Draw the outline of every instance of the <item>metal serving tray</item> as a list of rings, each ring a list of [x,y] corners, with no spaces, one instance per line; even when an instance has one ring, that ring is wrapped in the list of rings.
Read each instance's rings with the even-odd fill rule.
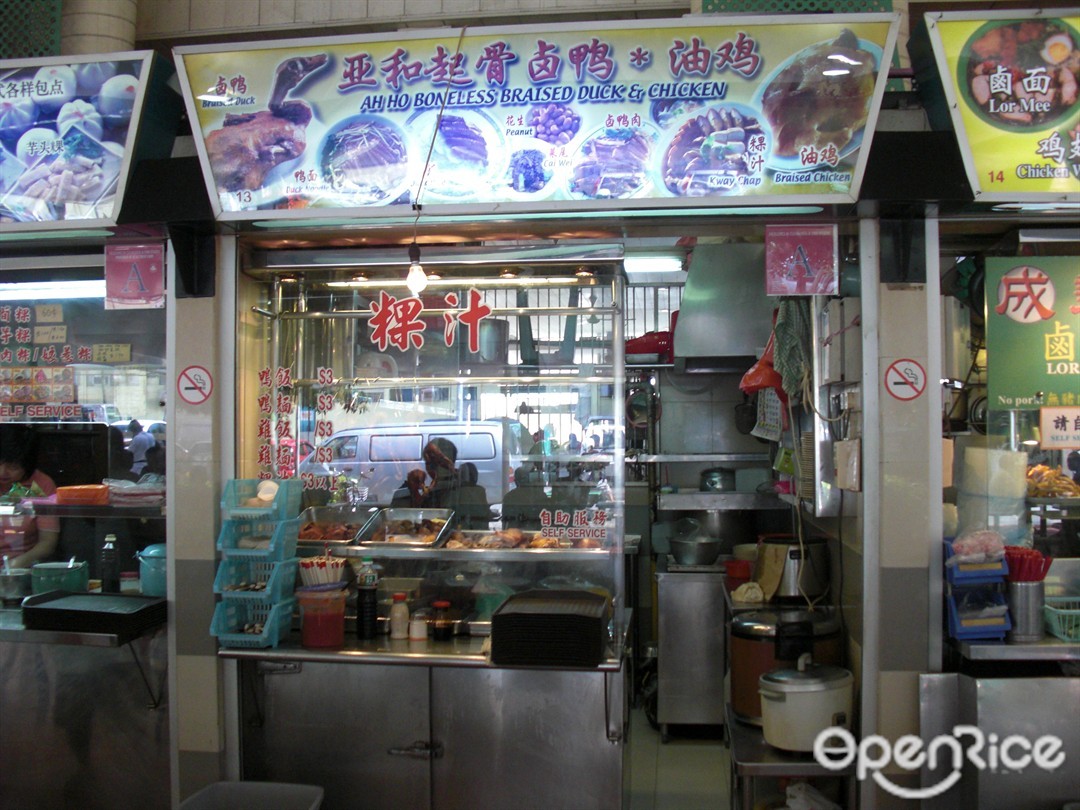
[[[300,514],[300,544],[332,545],[339,544],[350,544],[356,542],[361,531],[372,518],[377,510],[372,506],[344,504],[336,504],[307,508]],[[347,524],[355,527],[355,531],[351,531],[347,537],[326,539],[326,537],[317,538],[303,537],[305,525],[312,524]]]
[[[449,509],[397,508],[386,508],[378,511],[364,526],[357,537],[357,544],[382,547],[387,545],[432,548],[440,546],[444,543],[453,523],[454,511]],[[426,540],[414,535],[393,532],[394,524],[401,523],[421,524],[424,520],[443,521],[442,526],[432,539]],[[387,540],[374,539],[383,530],[387,530]]]

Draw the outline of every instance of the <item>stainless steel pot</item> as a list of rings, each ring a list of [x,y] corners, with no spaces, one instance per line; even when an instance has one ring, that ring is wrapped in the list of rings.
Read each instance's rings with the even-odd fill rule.
[[[671,552],[676,562],[681,565],[712,565],[720,555],[723,541],[716,538],[698,536],[689,539],[679,538],[672,538],[670,542]]]
[[[703,470],[700,475],[700,483],[699,490],[709,492],[725,492],[734,491],[736,486],[735,475],[735,470],[720,467]]]

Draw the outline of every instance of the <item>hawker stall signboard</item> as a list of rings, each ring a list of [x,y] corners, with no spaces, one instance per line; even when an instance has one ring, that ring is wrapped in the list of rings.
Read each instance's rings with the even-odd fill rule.
[[[0,227],[7,231],[57,229],[115,224],[128,175],[153,57],[151,50],[101,55],[0,61]]]
[[[993,258],[986,261],[988,393],[991,409],[1028,410],[1080,406],[1080,256],[1030,258]]]
[[[753,204],[783,201],[838,202],[856,199],[896,37],[898,15],[864,15],[649,21],[648,26],[610,23],[453,30],[264,43],[223,52],[220,46],[177,47],[180,76],[210,194],[221,219],[326,217],[326,209],[361,209],[367,214],[397,214],[416,205],[456,206],[462,211],[563,210],[567,201],[580,210]]]
[[[925,21],[942,86],[976,201],[1080,201],[1080,9],[1048,8],[1029,11],[944,13],[926,14]]]

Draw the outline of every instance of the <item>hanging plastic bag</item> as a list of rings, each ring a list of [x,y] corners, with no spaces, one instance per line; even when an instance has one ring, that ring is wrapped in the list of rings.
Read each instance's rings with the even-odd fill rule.
[[[787,397],[783,390],[781,376],[773,366],[775,336],[771,333],[762,357],[743,375],[739,385],[741,391],[749,395],[766,388],[771,388],[775,389],[782,402],[787,402]]]

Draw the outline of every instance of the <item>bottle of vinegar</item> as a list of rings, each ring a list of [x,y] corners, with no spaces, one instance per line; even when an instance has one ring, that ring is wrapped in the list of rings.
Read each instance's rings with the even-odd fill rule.
[[[101,565],[100,573],[102,584],[101,589],[103,593],[120,593],[120,578],[119,563],[116,550],[116,538],[114,534],[109,534],[105,537],[100,559]]]

